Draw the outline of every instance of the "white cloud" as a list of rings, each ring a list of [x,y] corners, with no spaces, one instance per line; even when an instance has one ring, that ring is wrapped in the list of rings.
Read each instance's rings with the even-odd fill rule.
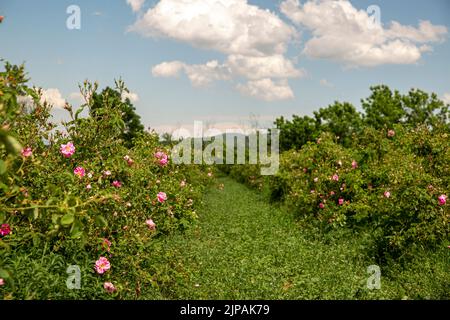
[[[153,67],[152,72],[153,76],[162,77],[178,77],[182,71],[187,75],[193,86],[199,87],[208,85],[215,80],[231,80],[236,77],[242,77],[252,80],[257,80],[275,78],[284,79],[304,76],[305,71],[296,69],[293,63],[285,55],[289,41],[297,37],[297,33],[293,27],[287,24],[276,15],[268,10],[249,4],[247,0],[160,0],[154,7],[150,9],[128,29],[152,38],[165,37],[190,44],[195,47],[218,51],[227,56],[224,62],[211,61],[204,64],[190,65],[180,61],[163,62]],[[287,81],[283,81],[283,87],[288,87],[290,92]]]
[[[127,0],[127,4],[131,6],[133,12],[136,12],[140,10],[145,1],[146,0]]]
[[[210,85],[213,81],[218,80],[230,80],[230,75],[229,70],[226,65],[221,65],[215,60],[206,63],[202,65],[185,65],[184,69],[193,86],[198,87],[202,87]]]
[[[437,26],[428,21],[420,21],[419,28],[404,26],[397,22],[391,22],[390,27],[386,29],[383,25],[373,23],[373,18],[364,10],[358,10],[347,0],[311,0],[301,5],[298,0],[285,0],[280,7],[281,11],[297,25],[305,27],[311,31],[313,37],[306,42],[303,52],[310,57],[336,60],[344,63],[349,66],[375,66],[385,64],[410,64],[415,63],[420,59],[423,52],[430,51],[431,47],[427,45],[418,46],[422,43],[441,42],[448,32],[446,26]]]
[[[228,67],[224,65],[219,64],[217,60],[212,60],[205,64],[191,65],[186,64],[179,61],[164,62],[153,67],[152,72],[153,76],[158,77],[178,77],[182,71],[187,75],[193,86],[198,87],[205,87],[209,85],[214,81],[219,80],[230,80],[231,75]]]
[[[227,59],[226,63],[234,73],[251,79],[274,78],[294,78],[304,76],[306,72],[303,70],[296,69],[293,63],[280,54],[275,55],[265,56],[257,56],[231,55]]]
[[[137,93],[131,92],[125,92],[125,90],[122,94],[122,100],[129,99],[131,103],[135,103],[135,102],[139,101],[139,97]]]
[[[44,89],[42,90],[41,103],[44,103],[45,101],[49,104],[56,108],[63,108],[66,102],[64,98],[62,96],[59,90],[55,88],[47,88],[49,89]]]
[[[442,101],[444,101],[444,103],[449,104],[450,104],[450,93],[444,93],[443,98],[442,96]]]
[[[152,72],[153,76],[158,77],[178,77],[180,73],[184,68],[185,64],[183,62],[179,61],[173,61],[171,62],[163,62],[157,65],[152,68]]]
[[[262,55],[282,53],[286,50],[286,44],[295,34],[295,29],[286,24],[277,16],[268,10],[264,10],[254,5],[249,5],[246,0],[160,0],[156,6],[149,10],[129,29],[150,37],[166,37],[185,42],[197,47],[216,50],[228,54]]]
[[[237,84],[237,88],[242,94],[253,97],[263,100],[267,101],[282,100],[290,99],[294,97],[292,90],[289,86],[285,80],[282,80],[275,82],[268,78],[248,81],[245,85],[241,84]]]
[[[326,79],[321,79],[320,81],[320,85],[326,87],[333,88],[334,86],[334,84],[330,82]]]

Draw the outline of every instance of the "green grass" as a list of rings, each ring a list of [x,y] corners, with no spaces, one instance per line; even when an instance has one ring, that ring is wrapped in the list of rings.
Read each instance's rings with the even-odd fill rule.
[[[171,299],[355,299],[419,297],[433,297],[448,294],[449,277],[444,267],[448,266],[448,254],[440,252],[437,257],[444,257],[438,267],[439,271],[438,280],[447,280],[446,284],[437,282],[429,272],[435,271],[432,266],[425,275],[420,273],[421,265],[398,270],[394,275],[390,272],[390,278],[383,277],[386,268],[382,268],[382,286],[381,290],[367,290],[367,267],[375,263],[373,258],[368,257],[364,235],[346,234],[336,240],[332,237],[327,239],[311,230],[304,230],[294,221],[292,216],[281,209],[268,203],[265,196],[228,178],[220,178],[218,182],[225,185],[224,191],[214,187],[205,197],[205,204],[199,213],[200,219],[198,225],[186,233],[172,236],[164,239],[164,250],[171,252],[183,267],[184,279],[165,289],[164,296]],[[425,288],[417,288],[409,279],[418,279],[417,274],[421,275]],[[398,284],[394,276],[398,275],[403,282]],[[440,287],[439,293],[433,295],[432,291]]]
[[[146,257],[143,264],[130,269],[134,255],[123,252],[110,277],[121,290],[117,296],[109,296],[102,288],[103,281],[110,281],[95,274],[92,268],[94,260],[89,254],[68,248],[65,252],[44,252],[42,248],[22,248],[3,257],[4,261],[16,280],[14,286],[0,287],[0,295],[5,298],[40,299],[109,299],[113,298],[128,299],[403,299],[450,299],[449,249],[444,247],[434,252],[419,251],[414,259],[406,261],[391,261],[381,267],[381,290],[367,290],[367,266],[377,264],[367,249],[370,245],[370,237],[350,231],[337,231],[323,235],[311,228],[305,229],[294,220],[293,215],[267,201],[266,196],[228,178],[219,178],[215,186],[208,191],[198,213],[199,219],[196,225],[184,232],[153,239],[140,254]],[[68,290],[65,285],[67,277],[65,270],[69,264],[79,264],[83,273],[82,290]],[[223,191],[218,188],[218,184],[224,184]]]

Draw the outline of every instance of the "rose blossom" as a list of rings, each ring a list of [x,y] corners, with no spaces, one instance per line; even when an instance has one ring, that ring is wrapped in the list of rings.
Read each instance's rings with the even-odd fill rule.
[[[64,157],[68,158],[72,156],[75,152],[75,147],[72,142],[68,142],[66,145],[62,144],[60,148],[60,152],[62,153]]]
[[[11,232],[11,228],[9,224],[2,224],[0,228],[0,235],[2,236],[6,236],[10,234]]]
[[[108,293],[112,293],[116,291],[116,289],[114,285],[110,282],[105,282],[104,284],[104,288]]]
[[[162,203],[167,200],[167,196],[166,193],[162,192],[159,192],[157,195],[157,200],[161,203]]]
[[[21,153],[23,157],[30,157],[32,155],[32,151],[31,147],[27,147],[27,148],[22,149]]]
[[[82,167],[79,166],[74,169],[74,174],[78,176],[80,178],[84,177],[85,175],[85,169]]]
[[[320,203],[319,206],[320,209],[323,209],[324,208],[324,204],[322,203]]]
[[[384,193],[384,197],[386,198],[390,198],[390,194],[391,195],[389,191],[385,191]]]
[[[387,135],[389,137],[394,137],[395,135],[395,131],[393,130],[388,130]]]
[[[0,278],[0,286],[2,286],[6,283],[5,282],[3,278]]]
[[[91,190],[92,188],[91,184],[88,184],[86,187],[87,190]]]
[[[352,168],[355,169],[358,167],[358,163],[354,160],[352,162]]]
[[[117,188],[121,188],[121,186],[122,186],[120,181],[114,180],[112,183],[113,186]]]
[[[339,181],[339,176],[336,174],[335,173],[332,177],[332,180],[337,181]]]
[[[439,205],[441,205],[441,206],[446,204],[447,196],[443,194],[444,195],[441,195],[438,197]]]
[[[104,288],[108,293],[112,293],[116,291],[116,289],[114,285],[110,282],[105,282],[104,284]]]
[[[97,273],[102,274],[111,268],[110,263],[107,258],[103,257],[100,257],[95,263],[95,268]]]
[[[338,199],[338,201],[339,205],[343,205],[344,201],[344,200],[345,199],[342,198]]]
[[[147,221],[146,219],[146,223],[150,230],[154,230],[156,229],[156,225],[152,219],[148,219]]]

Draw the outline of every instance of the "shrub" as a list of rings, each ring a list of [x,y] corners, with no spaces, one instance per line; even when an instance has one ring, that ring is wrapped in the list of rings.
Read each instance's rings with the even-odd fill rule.
[[[196,218],[195,206],[200,201],[203,190],[210,180],[202,166],[180,166],[170,162],[169,151],[160,144],[156,133],[133,131],[133,144],[126,140],[127,129],[121,109],[112,103],[100,103],[96,94],[97,86],[86,82],[80,89],[86,102],[76,110],[66,103],[70,119],[58,126],[51,122],[51,105],[41,101],[41,90],[27,87],[24,68],[6,64],[5,71],[0,73],[0,120],[2,124],[0,151],[0,225],[8,226],[12,232],[2,232],[0,250],[14,252],[46,246],[52,252],[60,251],[65,259],[72,260],[63,253],[67,245],[77,243],[80,252],[87,252],[90,257],[91,268],[100,255],[109,253],[109,247],[115,248],[111,263],[114,271],[121,272],[126,266],[119,263],[123,259],[132,261],[132,265],[138,266],[142,264],[152,238],[188,227]],[[1,261],[0,272],[7,281],[14,282],[14,258]],[[151,219],[156,227],[151,226],[145,222]],[[133,257],[125,258],[123,253],[132,254]],[[158,198],[158,193],[164,193],[165,197]],[[108,251],[103,247],[108,242]],[[95,114],[91,109],[95,104]]]

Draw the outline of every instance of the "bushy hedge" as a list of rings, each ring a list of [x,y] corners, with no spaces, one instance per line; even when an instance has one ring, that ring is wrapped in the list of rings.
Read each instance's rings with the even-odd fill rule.
[[[417,246],[428,248],[442,243],[449,239],[449,225],[450,211],[447,199],[450,187],[450,130],[448,120],[448,107],[433,94],[429,95],[419,90],[412,90],[406,95],[394,94],[385,86],[374,87],[371,97],[363,101],[367,115],[359,115],[351,105],[338,103],[315,113],[318,127],[309,117],[294,117],[291,123],[280,118],[275,123],[281,131],[281,148],[285,150],[280,156],[280,170],[273,176],[260,176],[258,165],[234,165],[229,170],[229,174],[241,182],[259,189],[269,189],[270,198],[285,205],[301,219],[319,226],[325,231],[345,227],[372,233],[379,255],[406,253],[409,248]],[[396,106],[395,118],[388,109],[379,107],[383,103]],[[377,124],[372,126],[369,120],[375,120]]]
[[[448,194],[448,180],[441,178],[442,173],[447,171],[450,164],[449,149],[447,134],[443,132],[430,135],[427,128],[421,128],[411,131],[402,129],[399,125],[391,138],[386,132],[368,129],[362,139],[355,141],[355,148],[344,148],[337,143],[331,134],[323,134],[318,142],[306,144],[300,151],[293,150],[282,154],[279,173],[272,178],[270,185],[272,197],[281,199],[302,218],[318,221],[325,229],[344,226],[365,228],[374,233],[380,252],[391,252],[400,251],[414,245],[433,246],[448,238],[450,210],[448,204],[442,201]],[[440,149],[439,156],[432,160],[428,155],[421,155],[417,143],[418,136],[426,138],[428,133],[427,145]]]
[[[59,126],[51,122],[51,106],[41,100],[41,90],[28,87],[24,68],[7,64],[4,71],[0,73],[0,122],[2,123],[0,149],[0,224],[2,228],[0,239],[0,277],[5,284],[0,287],[0,291],[11,292],[15,276],[16,253],[21,250],[29,250],[30,254],[45,247],[47,252],[71,252],[71,255],[81,254],[92,261],[85,271],[94,275],[97,270],[98,282],[111,281],[116,289],[120,286],[126,291],[126,284],[121,282],[122,272],[134,274],[130,279],[134,281],[142,276],[140,266],[145,263],[148,270],[152,270],[145,252],[154,237],[187,227],[197,217],[195,209],[205,187],[211,179],[201,166],[180,166],[172,163],[169,156],[171,151],[160,145],[156,133],[141,132],[132,141],[133,148],[129,149],[130,141],[123,141],[125,126],[122,111],[116,102],[112,103],[107,91],[97,95],[97,85],[86,82],[80,89],[86,103],[74,110],[67,103],[65,107],[71,119]],[[100,257],[106,257],[111,268],[102,270]],[[114,93],[120,97],[126,88],[119,84]],[[150,273],[140,280],[149,283],[156,281]],[[96,98],[95,116],[91,111],[94,94]],[[78,262],[67,255],[67,264],[74,264]],[[98,287],[93,289],[103,292],[113,289]],[[64,273],[67,266],[61,266],[60,273]],[[73,251],[74,243],[78,250]]]

